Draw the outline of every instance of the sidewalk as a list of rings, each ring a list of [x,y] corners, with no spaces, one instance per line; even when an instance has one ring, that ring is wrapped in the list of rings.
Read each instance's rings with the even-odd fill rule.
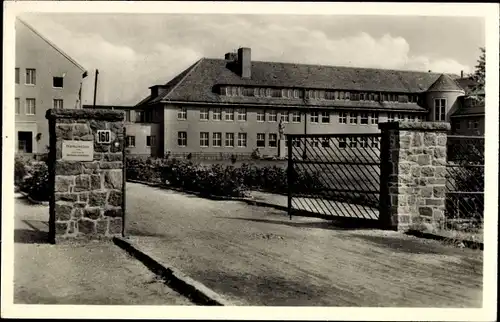
[[[98,305],[193,305],[189,300],[169,288],[145,267],[111,242],[95,242],[84,245],[51,245],[46,242],[48,231],[48,207],[41,205],[32,205],[25,199],[17,198],[15,206],[14,285],[14,304],[75,304]]]

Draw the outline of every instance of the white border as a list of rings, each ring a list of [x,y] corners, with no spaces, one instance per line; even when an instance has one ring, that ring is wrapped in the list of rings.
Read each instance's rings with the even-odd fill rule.
[[[124,2],[88,1],[4,1],[4,49],[3,100],[3,128],[2,237],[2,317],[59,318],[63,317],[82,318],[184,318],[238,319],[369,320],[401,321],[412,320],[447,321],[494,321],[496,316],[497,229],[498,225],[497,191],[498,163],[498,120],[499,8],[497,4],[480,4],[470,3],[456,4],[434,3],[419,4],[389,3],[293,3],[184,2],[128,1]],[[486,133],[485,232],[483,309],[477,309],[346,308],[321,307],[317,308],[281,307],[246,307],[230,308],[218,307],[94,306],[88,310],[87,306],[25,305],[13,305],[13,190],[14,126],[15,122],[13,106],[14,92],[14,73],[9,73],[14,67],[14,26],[15,16],[23,12],[43,12],[47,13],[64,12],[99,13],[193,13],[208,14],[212,13],[237,14],[303,14],[370,15],[480,16],[486,18],[486,62],[487,70],[486,107],[487,113]]]

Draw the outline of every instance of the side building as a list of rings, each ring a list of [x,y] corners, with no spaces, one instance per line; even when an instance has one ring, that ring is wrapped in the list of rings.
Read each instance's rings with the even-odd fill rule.
[[[23,154],[33,154],[46,153],[49,142],[48,123],[45,117],[46,110],[53,108],[80,108],[82,82],[87,74],[86,70],[54,44],[39,33],[32,26],[17,18],[15,26],[16,31],[15,74],[15,114],[16,152]]]
[[[149,114],[158,128],[156,155],[201,154],[211,155],[232,154],[250,154],[258,149],[260,155],[276,156],[278,144],[279,122],[283,120],[285,134],[334,133],[379,133],[378,123],[398,120],[413,121],[443,121],[450,122],[452,115],[462,110],[465,95],[465,91],[456,81],[460,76],[436,73],[312,65],[256,61],[251,61],[251,48],[239,48],[237,53],[227,53],[223,59],[202,58],[164,85],[150,86],[150,94],[134,107]]]

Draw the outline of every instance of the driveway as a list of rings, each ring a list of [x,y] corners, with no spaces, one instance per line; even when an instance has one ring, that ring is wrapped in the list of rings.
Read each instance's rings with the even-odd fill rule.
[[[127,182],[127,232],[138,245],[150,255],[176,267],[238,305],[336,306],[476,307],[482,306],[482,251],[456,248],[437,241],[421,239],[394,232],[355,228],[343,228],[322,219],[294,217],[290,220],[285,212],[235,201],[214,201],[172,191]]]

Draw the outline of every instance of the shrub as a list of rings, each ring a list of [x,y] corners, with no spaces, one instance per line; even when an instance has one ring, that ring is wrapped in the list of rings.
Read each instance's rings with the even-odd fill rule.
[[[20,186],[22,184],[23,180],[23,178],[28,174],[27,163],[29,162],[21,157],[17,156],[15,158],[14,180],[14,182],[16,186]]]
[[[30,166],[29,170],[29,174],[25,176],[23,182],[21,186],[21,190],[27,193],[32,198],[36,200],[43,201],[49,201],[50,191],[48,175],[48,168],[46,162],[33,162]]]

